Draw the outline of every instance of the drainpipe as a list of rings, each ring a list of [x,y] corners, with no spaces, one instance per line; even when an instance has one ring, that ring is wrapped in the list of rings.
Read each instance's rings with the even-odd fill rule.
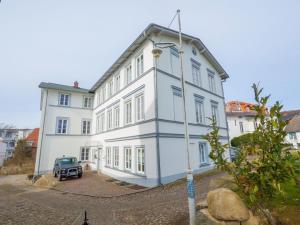
[[[41,135],[41,139],[40,148],[39,155],[38,166],[37,175],[40,175],[40,164],[42,152],[42,148],[44,133],[45,122],[46,114],[46,110],[48,98],[48,88],[46,94],[45,108],[44,106],[45,110],[43,120],[43,125]]]
[[[227,136],[227,140],[229,145],[229,149],[230,159],[231,161],[231,157],[230,150],[231,152],[230,147],[231,147],[229,133],[228,122],[226,112],[226,105],[224,93],[223,83],[227,80],[222,80],[221,82],[223,97],[224,108],[225,114],[226,126]]]

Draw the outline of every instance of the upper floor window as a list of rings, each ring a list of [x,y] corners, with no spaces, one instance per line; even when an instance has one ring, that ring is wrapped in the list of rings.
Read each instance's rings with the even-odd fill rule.
[[[135,108],[136,120],[137,122],[143,120],[144,118],[144,94],[142,94],[138,95],[135,99]]]
[[[96,120],[96,133],[99,133],[100,131],[100,115],[97,115]]]
[[[125,121],[125,125],[132,123],[132,102],[133,101],[129,100],[125,102],[124,112],[125,118],[124,117]]]
[[[82,123],[82,134],[90,134],[91,128],[91,121],[89,120],[83,120]]]
[[[63,93],[59,93],[59,105],[64,106],[69,106],[70,102],[70,94]]]
[[[68,119],[66,118],[58,118],[57,120],[56,133],[59,134],[67,134],[68,124]]]
[[[143,54],[139,55],[136,59],[136,65],[137,77],[141,75],[144,71],[144,61]]]
[[[209,90],[214,93],[216,92],[216,89],[215,78],[214,74],[208,71],[208,76]]]
[[[212,118],[216,121],[216,124],[219,124],[219,119],[218,108],[218,104],[214,102],[212,102],[211,105]]]
[[[82,161],[88,161],[89,159],[90,148],[88,147],[83,147],[81,148],[80,159]]]
[[[170,53],[171,57],[170,59],[171,73],[176,76],[179,77],[180,75],[180,67],[179,56],[178,49],[172,47],[171,49],[170,47]]]
[[[144,174],[145,172],[145,152],[144,147],[137,147],[136,149],[137,151],[137,155],[136,153],[137,159],[137,172],[140,173]]]
[[[120,74],[117,74],[115,77],[115,93],[117,93],[120,89]]]
[[[108,97],[111,97],[113,94],[113,79],[111,79],[108,83]]]
[[[201,86],[201,79],[200,68],[200,64],[194,61],[192,61],[192,69],[193,83],[198,86]]]
[[[178,121],[182,121],[183,119],[183,110],[182,103],[183,105],[182,96],[182,92],[181,88],[175,86],[171,86],[173,94],[173,120]]]
[[[206,123],[205,122],[204,111],[204,105],[203,98],[195,97],[195,101],[196,113],[196,122],[202,124]]]
[[[208,153],[207,144],[205,143],[199,143],[199,149],[200,163],[200,167],[203,164],[207,164],[208,162]]]
[[[97,92],[97,105],[100,105],[101,101],[101,90],[100,88]]]
[[[103,103],[106,99],[106,86],[104,85],[101,89],[101,93],[100,97],[101,95],[100,99],[100,103]]]
[[[109,109],[107,112],[107,128],[108,130],[112,129],[112,121],[113,117],[112,113],[112,109]]]
[[[132,68],[131,64],[129,65],[125,68],[125,85],[129,84],[132,80]]]
[[[114,127],[119,127],[120,125],[120,107],[118,106],[114,108]]]
[[[92,98],[90,97],[84,96],[83,101],[83,107],[86,108],[92,108]]]

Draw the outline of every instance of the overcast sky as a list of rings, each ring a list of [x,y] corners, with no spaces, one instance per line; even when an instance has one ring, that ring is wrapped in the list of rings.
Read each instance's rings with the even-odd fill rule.
[[[39,109],[40,93],[38,85],[41,81],[72,85],[74,80],[78,80],[81,87],[90,88],[96,81],[143,30],[150,23],[156,23],[166,27],[179,7],[182,11],[182,22],[183,32],[199,37],[222,65],[230,76],[225,85],[225,94],[226,100],[236,100],[253,101],[253,93],[250,87],[253,82],[260,82],[265,88],[265,94],[272,93],[272,99],[281,101],[287,109],[300,108],[300,75],[298,66],[300,58],[300,1],[294,0],[283,1],[279,0],[205,0],[183,0],[179,1],[173,0],[147,0],[106,1],[92,0],[2,0],[0,4],[0,122],[13,124],[20,128],[31,127],[38,127],[40,122],[40,113]],[[171,28],[177,29],[176,25]]]

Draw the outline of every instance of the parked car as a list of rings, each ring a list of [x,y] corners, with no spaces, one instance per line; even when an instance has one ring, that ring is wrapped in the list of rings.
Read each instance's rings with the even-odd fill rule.
[[[57,158],[54,165],[53,172],[54,177],[59,177],[57,178],[61,181],[64,178],[78,176],[76,177],[81,178],[83,173],[82,166],[80,165],[80,161],[77,161],[76,157],[64,157],[60,158]]]

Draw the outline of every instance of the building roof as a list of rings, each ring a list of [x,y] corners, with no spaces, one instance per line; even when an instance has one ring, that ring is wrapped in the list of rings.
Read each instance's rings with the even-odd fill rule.
[[[294,116],[299,115],[300,115],[300,110],[291,110],[287,111],[284,111],[281,113],[283,117],[283,120],[288,121],[286,120],[291,120]]]
[[[36,128],[27,136],[26,141],[34,143],[32,145],[33,147],[37,147],[38,140],[39,134],[39,128]]]
[[[152,23],[146,27],[146,28],[136,39],[121,55],[115,62],[101,77],[93,86],[89,91],[93,92],[112,74],[118,69],[121,64],[125,62],[128,57],[134,53],[137,48],[141,46],[141,45],[150,35],[154,33],[158,34],[158,33],[172,37],[178,37],[178,32],[174,30]],[[199,38],[198,38],[182,33],[182,41],[188,41],[198,47],[202,53],[206,58],[214,67],[219,74],[220,74],[222,79],[230,78],[227,73],[209,51]]]
[[[236,117],[241,116],[250,117],[254,117],[258,114],[257,113],[252,111],[250,112],[245,112],[238,111],[234,112],[226,112],[226,115],[229,116],[238,116]]]
[[[287,133],[288,132],[300,132],[300,115],[297,115],[293,117],[289,122],[285,129]]]
[[[85,93],[89,93],[89,89],[86,89],[78,87],[71,86],[58,84],[45,82],[41,82],[39,86],[39,88],[51,89],[65,91],[74,92]]]
[[[240,101],[230,101],[226,103],[226,112],[254,112],[253,108],[255,105],[256,104]]]

